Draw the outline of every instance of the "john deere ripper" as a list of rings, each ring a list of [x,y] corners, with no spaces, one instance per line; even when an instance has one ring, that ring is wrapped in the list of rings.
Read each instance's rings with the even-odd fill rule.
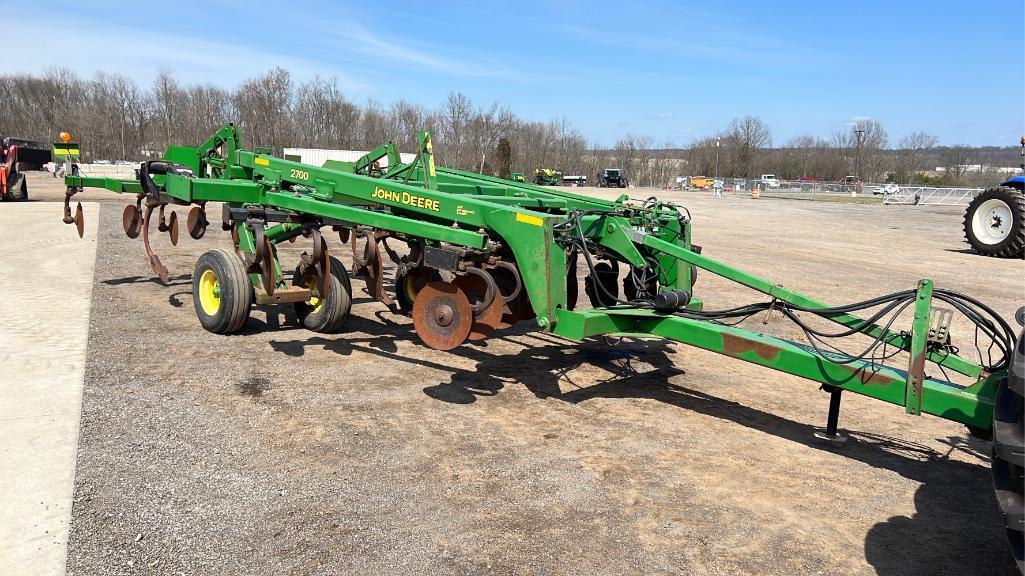
[[[234,250],[211,250],[200,256],[192,277],[195,310],[204,329],[224,335],[241,329],[253,304],[293,304],[299,321],[314,332],[342,331],[351,303],[350,271],[364,279],[367,293],[388,306],[411,315],[418,337],[431,348],[447,350],[523,320],[534,320],[539,329],[577,340],[598,336],[666,338],[816,381],[832,395],[825,435],[834,438],[842,391],[850,391],[903,407],[909,415],[929,414],[965,424],[973,435],[993,439],[993,482],[1019,566],[1022,562],[1023,419],[1025,343],[1000,316],[974,298],[921,281],[914,288],[842,306],[831,306],[702,255],[691,243],[691,219],[686,209],[654,199],[610,201],[436,166],[430,133],[421,132],[415,161],[403,165],[395,146],[388,142],[354,163],[330,162],[324,168],[281,159],[262,149],[243,150],[238,129],[229,123],[200,147],[171,147],[161,160],[142,163],[137,179],[125,180],[68,176],[63,219],[83,230],[81,205],[72,213],[70,199],[87,186],[135,196],[123,213],[123,228],[131,239],[141,235],[154,272],[165,282],[169,273],[150,246],[152,221],[177,244],[180,224],[174,208],[191,206],[185,223],[192,238],[202,237],[209,223],[207,202],[222,202],[220,221],[233,240]],[[698,268],[763,293],[768,300],[718,311],[705,310],[692,290]],[[807,342],[794,342],[733,326],[745,317],[774,310],[801,328]],[[953,315],[963,316],[972,326],[981,363],[960,355],[948,332]],[[282,273],[276,246],[302,236],[312,243],[290,276]],[[350,269],[330,255],[323,229],[331,229],[354,251]],[[578,310],[578,260],[586,270],[583,286],[593,308]],[[857,352],[839,351],[837,340],[861,334],[865,337]],[[384,252],[396,265],[394,290],[384,285]],[[914,312],[910,327],[898,332],[893,325],[903,311]],[[826,331],[807,321],[812,316],[841,325],[837,332]],[[908,360],[904,370],[884,364],[899,353]],[[405,242],[409,252],[401,256],[387,242]],[[942,371],[943,379],[928,375],[927,365]],[[960,384],[949,381],[948,373],[960,374]]]

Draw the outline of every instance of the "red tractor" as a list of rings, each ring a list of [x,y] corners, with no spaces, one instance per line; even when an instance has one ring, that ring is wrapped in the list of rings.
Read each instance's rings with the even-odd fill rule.
[[[0,201],[15,200],[22,201],[27,200],[28,196],[27,184],[24,170],[39,169],[51,159],[51,152],[48,146],[44,143],[14,138],[5,138],[0,146]]]

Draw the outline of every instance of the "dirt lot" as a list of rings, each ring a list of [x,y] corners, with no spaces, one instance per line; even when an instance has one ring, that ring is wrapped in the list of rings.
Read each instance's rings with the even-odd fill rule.
[[[962,426],[931,417],[907,417],[901,408],[846,394],[840,422],[852,438],[840,447],[817,441],[811,432],[824,423],[828,397],[809,382],[699,350],[665,343],[629,342],[611,348],[600,342],[573,343],[519,326],[485,342],[437,353],[418,343],[408,320],[357,294],[348,333],[326,337],[295,327],[292,315],[257,309],[242,335],[223,337],[203,332],[193,313],[190,273],[199,253],[231,243],[215,224],[199,243],[187,237],[173,250],[159,238],[173,280],[167,287],[154,281],[141,245],[120,232],[121,197],[91,190],[82,199],[103,201],[68,570],[72,574],[874,574],[1015,574],[990,487],[987,443],[968,438]],[[987,302],[1008,318],[1025,299],[1025,264],[970,255],[961,241],[959,209],[869,206],[726,197],[669,192],[690,207],[705,254],[838,304],[910,287],[923,276]],[[756,300],[758,296],[705,274],[696,287],[709,309]],[[29,181],[35,200],[58,200],[62,193],[57,181],[40,176]],[[750,327],[786,334],[787,326],[758,319]],[[288,266],[303,247],[297,242],[283,259]]]

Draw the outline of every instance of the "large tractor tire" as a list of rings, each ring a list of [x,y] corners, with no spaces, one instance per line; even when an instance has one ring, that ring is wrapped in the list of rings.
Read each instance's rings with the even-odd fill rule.
[[[1001,186],[988,189],[974,198],[967,208],[964,219],[964,233],[967,241],[977,253],[988,256],[1007,258],[1019,258],[1025,256],[1025,194],[1013,188]]]
[[[343,264],[336,258],[330,257],[331,278],[326,297],[312,299],[309,303],[299,302],[294,305],[297,318],[304,327],[312,331],[320,333],[334,333],[340,331],[344,325],[350,313],[352,288],[348,273]],[[304,280],[297,268],[293,278],[293,285],[301,286]],[[312,289],[316,283],[310,279],[306,284]]]
[[[196,313],[204,329],[217,334],[229,334],[239,331],[244,325],[249,317],[254,297],[253,287],[242,261],[236,253],[227,250],[217,249],[203,253],[197,262],[193,276],[193,300]]]
[[[1025,541],[1022,534],[1025,529],[1025,473],[1025,386],[1025,329],[1017,339],[1009,376],[999,382],[994,402],[993,427],[993,445],[991,462],[995,495],[1004,521],[1012,551],[1020,571],[1025,575]],[[1021,309],[1018,316],[1025,314]]]

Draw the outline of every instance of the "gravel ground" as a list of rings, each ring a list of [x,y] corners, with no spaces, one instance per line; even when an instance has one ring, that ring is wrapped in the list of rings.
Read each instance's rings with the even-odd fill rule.
[[[520,326],[450,352],[431,351],[418,343],[408,320],[357,294],[347,333],[325,337],[296,327],[289,311],[257,309],[241,335],[222,337],[204,332],[193,315],[190,272],[199,253],[231,242],[215,225],[199,243],[186,237],[174,251],[159,239],[172,279],[167,287],[154,282],[140,242],[126,239],[120,229],[121,199],[89,191],[102,205],[69,561],[69,574],[796,574],[1015,574],[990,487],[987,443],[969,438],[961,426],[935,418],[905,416],[902,409],[849,393],[840,420],[852,439],[840,447],[816,441],[811,432],[824,423],[828,397],[806,381],[696,349],[662,342],[574,343]],[[957,209],[867,206],[740,198],[713,199],[706,193],[669,193],[682,199],[695,215],[695,239],[709,255],[837,304],[913,286],[921,276],[975,295],[1009,318],[1023,300],[1024,263],[983,258],[965,252]],[[754,300],[754,294],[705,274],[697,287],[711,309]],[[749,327],[788,336],[793,329],[776,320],[751,319]],[[56,199],[61,191],[40,178],[33,197]],[[304,246],[287,247],[286,266]]]

